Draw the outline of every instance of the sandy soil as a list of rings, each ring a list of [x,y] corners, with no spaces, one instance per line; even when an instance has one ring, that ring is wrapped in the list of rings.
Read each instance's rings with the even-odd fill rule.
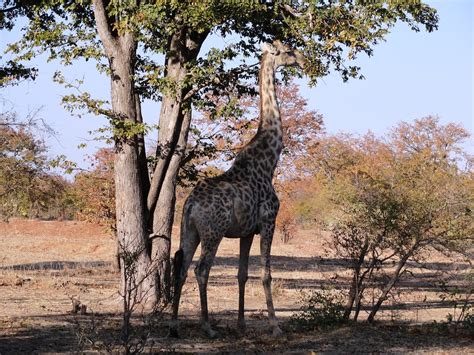
[[[183,317],[180,340],[166,339],[166,320],[156,324],[150,337],[154,342],[154,350],[170,352],[290,352],[294,353],[310,351],[325,352],[411,352],[474,353],[473,340],[464,334],[455,336],[420,324],[444,320],[447,314],[454,311],[440,302],[438,282],[440,269],[460,275],[470,266],[464,261],[452,262],[437,255],[426,256],[423,268],[416,268],[414,274],[405,276],[400,282],[400,293],[394,300],[388,302],[378,317],[378,326],[360,324],[305,333],[286,332],[280,340],[269,336],[265,313],[266,309],[258,264],[258,237],[251,250],[249,278],[246,294],[247,333],[243,335],[236,331],[238,300],[237,276],[239,240],[227,239],[222,242],[211,274],[208,291],[210,312],[221,336],[216,340],[207,340],[198,328],[199,302],[197,286],[191,266],[188,280],[184,288],[181,309]],[[79,330],[98,324],[112,332],[120,322],[120,298],[117,292],[118,276],[112,269],[111,264],[115,243],[100,227],[80,222],[35,221],[14,220],[0,225],[0,353],[51,352],[69,352],[77,349]],[[315,230],[302,230],[288,243],[284,244],[276,237],[273,249],[273,291],[277,314],[283,323],[300,308],[301,293],[326,287],[347,288],[350,279],[343,260],[336,259],[325,247],[325,236]],[[88,314],[83,316],[71,316],[72,299],[77,299],[87,306]],[[451,277],[451,283],[460,282],[461,278]],[[173,248],[179,243],[173,239]],[[408,322],[412,326],[400,326]],[[360,318],[367,317],[364,311]]]

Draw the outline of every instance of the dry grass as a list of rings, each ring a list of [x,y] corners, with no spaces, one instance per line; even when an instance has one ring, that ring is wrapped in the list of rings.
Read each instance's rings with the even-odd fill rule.
[[[97,314],[119,314],[120,304],[117,292],[118,275],[110,269],[115,243],[100,227],[79,222],[35,221],[13,220],[7,224],[0,224],[0,241],[2,248],[0,254],[0,352],[71,351],[76,340],[71,324],[72,298],[76,298]],[[267,336],[264,295],[260,280],[259,245],[257,237],[251,251],[248,286],[246,292],[246,308],[250,332],[243,338],[235,335],[238,301],[237,273],[239,240],[225,239],[221,244],[209,282],[209,306],[222,335],[222,339],[212,342],[202,338],[197,325],[199,310],[198,288],[191,268],[187,283],[184,288],[181,311],[184,319],[182,332],[184,339],[176,343],[160,337],[161,350],[198,351],[245,349],[249,351],[311,350],[335,351],[367,349],[367,342],[379,342],[374,351],[403,352],[431,351],[463,352],[471,349],[468,341],[441,336],[435,338],[422,334],[417,335],[388,327],[369,328],[362,326],[332,330],[316,334],[293,334],[276,341]],[[312,230],[298,231],[297,236],[285,245],[275,237],[273,252],[273,291],[278,314],[282,320],[297,311],[302,290],[317,290],[328,284],[343,288],[349,284],[349,275],[324,247],[325,236]],[[418,269],[415,274],[402,281],[400,300],[410,306],[402,308],[395,302],[381,312],[379,319],[418,322],[442,321],[451,310],[440,305],[435,271],[428,269]],[[463,273],[467,264],[460,261],[455,265],[438,254],[427,257],[427,262],[458,268]],[[166,333],[166,323],[156,329],[157,337]],[[345,338],[349,345],[340,343]],[[384,344],[387,339],[391,340],[390,345]],[[179,244],[173,240],[173,248]]]

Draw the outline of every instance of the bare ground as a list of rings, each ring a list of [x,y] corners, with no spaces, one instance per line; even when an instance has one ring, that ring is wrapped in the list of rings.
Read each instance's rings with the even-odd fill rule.
[[[199,304],[197,287],[192,268],[183,292],[181,340],[167,339],[166,314],[153,328],[150,337],[153,351],[175,352],[227,352],[234,353],[275,352],[303,353],[312,351],[334,353],[362,352],[375,353],[474,353],[473,340],[468,334],[454,335],[437,327],[427,326],[431,321],[443,321],[448,313],[453,311],[440,301],[438,283],[439,269],[453,272],[450,282],[454,284],[461,282],[461,274],[470,266],[461,260],[454,263],[437,255],[426,256],[423,266],[401,280],[398,298],[388,302],[380,314],[378,324],[374,326],[360,324],[301,333],[287,331],[281,339],[274,339],[269,334],[265,314],[266,309],[258,264],[258,237],[251,252],[248,288],[246,295],[247,332],[243,335],[236,331],[238,289],[236,279],[238,260],[238,240],[223,240],[209,282],[209,307],[220,336],[217,340],[207,340],[200,331],[198,326]],[[67,352],[80,350],[77,337],[86,336],[93,338],[97,328],[97,337],[110,342],[116,337],[120,322],[120,298],[117,293],[118,275],[112,271],[111,264],[115,242],[97,226],[73,221],[64,222],[12,220],[9,224],[0,223],[0,353]],[[285,245],[276,237],[273,249],[273,289],[277,313],[283,323],[300,308],[301,292],[315,290],[328,286],[345,289],[350,281],[344,266],[345,260],[337,259],[324,249],[324,235],[312,230],[299,231],[297,236]],[[88,306],[88,315],[74,316],[70,314],[73,298]],[[138,318],[136,323],[139,328],[142,323]],[[93,350],[92,345],[88,345],[87,350]],[[103,343],[98,350],[104,350]]]

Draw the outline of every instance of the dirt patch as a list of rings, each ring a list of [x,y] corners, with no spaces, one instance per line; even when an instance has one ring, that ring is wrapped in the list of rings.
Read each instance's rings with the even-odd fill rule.
[[[90,324],[92,315],[101,321],[112,335],[120,323],[120,298],[117,292],[119,276],[110,268],[116,242],[100,227],[82,222],[33,221],[13,220],[9,224],[0,223],[0,242],[2,246],[0,253],[0,353],[67,352],[77,349],[77,324]],[[472,353],[472,339],[428,332],[415,328],[394,326],[402,322],[420,323],[444,320],[450,309],[440,302],[439,289],[435,281],[439,268],[466,270],[467,263],[453,263],[437,255],[427,257],[425,265],[401,280],[399,301],[387,303],[379,316],[379,325],[374,327],[359,325],[334,329],[323,329],[305,334],[287,332],[280,340],[270,337],[265,315],[266,309],[260,278],[258,237],[256,238],[250,256],[249,280],[246,292],[246,315],[249,323],[246,335],[239,335],[236,330],[238,299],[237,273],[239,240],[225,239],[219,249],[209,282],[209,307],[215,324],[221,336],[218,340],[211,341],[203,337],[198,324],[199,307],[198,288],[191,266],[188,280],[183,290],[181,313],[183,317],[181,328],[182,339],[174,340],[166,338],[167,330],[166,321],[159,322],[150,336],[154,341],[154,351],[203,352],[305,352],[309,351],[345,353],[350,352],[437,352]],[[274,301],[282,323],[300,308],[301,290],[309,292],[329,285],[343,289],[348,286],[350,276],[345,269],[347,261],[338,259],[324,250],[325,235],[312,230],[298,231],[297,237],[284,245],[277,237],[274,242],[272,262]],[[76,299],[87,306],[88,316],[71,316],[72,299]],[[173,239],[173,253],[179,241]]]

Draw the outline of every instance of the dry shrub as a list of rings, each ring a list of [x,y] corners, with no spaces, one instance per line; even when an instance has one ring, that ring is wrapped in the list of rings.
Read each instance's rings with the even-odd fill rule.
[[[276,228],[280,232],[280,236],[283,243],[288,243],[295,235],[297,229],[296,222],[295,214],[293,210],[288,205],[284,205],[280,210],[278,215]]]

